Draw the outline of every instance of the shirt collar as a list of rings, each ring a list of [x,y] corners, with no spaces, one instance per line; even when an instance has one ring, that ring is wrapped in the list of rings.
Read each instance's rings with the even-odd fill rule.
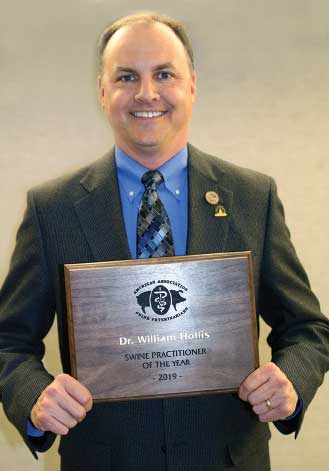
[[[133,201],[138,195],[144,191],[144,187],[141,181],[141,177],[149,170],[123,152],[118,146],[115,146],[115,157],[118,177],[125,193],[130,201]],[[163,165],[158,169],[163,175],[165,182],[165,187],[179,200],[183,190],[183,186],[186,181],[188,150],[186,144],[182,149]]]

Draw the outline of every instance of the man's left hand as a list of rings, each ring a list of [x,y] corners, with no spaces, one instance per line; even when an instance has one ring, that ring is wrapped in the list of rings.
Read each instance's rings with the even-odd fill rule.
[[[241,400],[249,402],[252,406],[253,411],[257,414],[261,422],[270,422],[285,419],[294,413],[298,400],[298,396],[292,384],[281,370],[274,363],[270,362],[257,369],[246,378],[240,386],[238,394]]]

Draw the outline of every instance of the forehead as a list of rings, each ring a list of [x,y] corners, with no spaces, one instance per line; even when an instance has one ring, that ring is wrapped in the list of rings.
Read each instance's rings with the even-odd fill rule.
[[[104,65],[113,66],[121,65],[120,62],[128,60],[135,63],[155,61],[158,62],[182,62],[188,64],[188,58],[184,47],[180,40],[172,30],[166,25],[159,23],[148,24],[142,23],[136,23],[138,24],[128,25],[121,28],[111,37],[104,51]]]

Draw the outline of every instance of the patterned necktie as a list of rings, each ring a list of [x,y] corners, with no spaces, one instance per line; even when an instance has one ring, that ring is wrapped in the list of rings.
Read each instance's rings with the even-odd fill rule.
[[[164,180],[162,174],[157,171],[148,171],[143,175],[141,180],[145,187],[145,191],[140,202],[137,225],[137,254],[138,258],[145,258],[167,256],[174,256],[174,246],[172,233],[169,218],[165,209],[158,195],[157,190],[159,186]]]

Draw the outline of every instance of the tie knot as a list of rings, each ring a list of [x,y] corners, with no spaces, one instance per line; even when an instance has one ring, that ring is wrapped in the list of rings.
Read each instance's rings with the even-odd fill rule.
[[[157,190],[160,184],[164,181],[164,177],[163,176],[159,171],[155,170],[156,171],[149,171],[144,174],[141,179],[142,182],[147,190],[149,189],[153,190]]]

